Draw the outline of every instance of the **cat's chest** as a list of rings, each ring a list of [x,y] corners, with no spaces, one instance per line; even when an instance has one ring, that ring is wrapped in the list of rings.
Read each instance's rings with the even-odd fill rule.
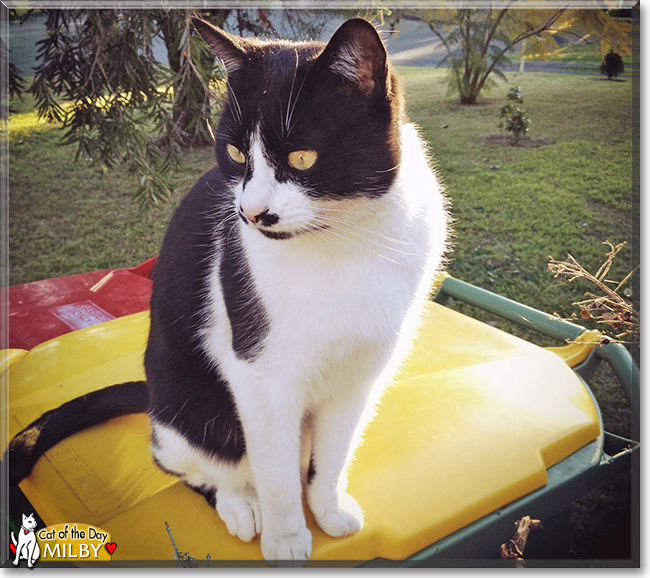
[[[419,260],[403,258],[397,261],[375,251],[363,251],[319,252],[306,249],[291,251],[287,245],[271,255],[254,246],[249,248],[248,257],[256,286],[268,312],[273,326],[280,327],[309,328],[309,334],[331,342],[342,338],[372,336],[378,333],[390,333],[396,330],[413,293],[421,272]]]

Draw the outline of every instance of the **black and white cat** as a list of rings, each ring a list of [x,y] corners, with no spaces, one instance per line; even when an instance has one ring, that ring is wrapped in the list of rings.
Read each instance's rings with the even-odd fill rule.
[[[67,407],[70,414],[102,414],[112,397],[112,415],[148,410],[153,428],[152,453],[157,464],[206,496],[233,535],[249,542],[260,533],[262,552],[267,560],[304,560],[311,555],[311,534],[306,526],[301,497],[304,479],[308,504],[319,526],[332,537],[356,532],[364,525],[360,506],[346,492],[346,470],[375,401],[409,348],[435,273],[440,266],[448,238],[447,204],[416,129],[406,118],[400,84],[388,62],[385,48],[374,26],[359,18],[346,21],[326,44],[238,38],[196,18],[193,23],[227,70],[228,99],[215,133],[217,166],[203,176],[181,203],[171,221],[154,272],[150,334],[145,359],[147,389],[137,383],[114,386],[50,412],[12,442],[10,461],[15,458],[19,479],[64,430],[55,416]]]

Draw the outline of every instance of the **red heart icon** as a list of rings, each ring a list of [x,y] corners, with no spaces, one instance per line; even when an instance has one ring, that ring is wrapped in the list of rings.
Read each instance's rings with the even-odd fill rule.
[[[112,555],[115,550],[117,546],[117,544],[115,543],[107,543],[105,546],[106,548],[109,552]]]
[[[24,530],[24,534],[26,535],[30,532],[28,530]]]
[[[13,544],[9,544],[10,548],[14,555],[16,552],[16,546]]]

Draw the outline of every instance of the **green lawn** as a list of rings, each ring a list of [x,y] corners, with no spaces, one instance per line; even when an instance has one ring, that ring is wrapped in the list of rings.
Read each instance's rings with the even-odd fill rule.
[[[571,291],[558,285],[546,269],[549,255],[562,259],[569,252],[589,268],[596,270],[604,254],[603,241],[630,243],[620,255],[614,275],[624,276],[631,269],[632,199],[631,82],[612,83],[593,77],[552,74],[511,74],[509,84],[501,84],[477,106],[463,107],[446,95],[445,72],[425,69],[404,69],[410,114],[422,127],[424,136],[431,145],[453,204],[457,238],[449,270],[453,275],[528,304],[552,312],[569,313],[571,301],[580,296],[586,287]],[[498,112],[508,88],[515,85],[522,86],[525,107],[532,119],[530,138],[548,143],[538,148],[490,145],[481,140],[486,136],[498,134]]]
[[[453,275],[539,309],[567,316],[573,311],[571,302],[581,299],[590,286],[559,284],[547,270],[548,257],[564,258],[569,252],[594,272],[606,254],[602,241],[628,242],[611,271],[610,278],[621,279],[637,264],[632,262],[633,231],[632,172],[632,81],[608,82],[598,77],[557,74],[512,74],[476,106],[460,107],[454,95],[447,95],[444,69],[402,68],[410,117],[421,126],[423,136],[429,143],[453,204],[455,240],[448,271]],[[58,145],[62,130],[38,121],[28,101],[18,104],[9,121],[9,170],[10,284],[14,284],[97,269],[132,266],[156,254],[175,202],[142,215],[130,197],[137,183],[117,168],[106,173],[74,159],[76,149]],[[500,134],[498,112],[510,87],[518,85],[523,88],[524,106],[532,119],[530,137],[544,145],[537,148],[488,144],[484,138]],[[629,478],[612,490],[576,509],[574,526],[589,545],[591,533],[607,529],[608,520],[585,521],[593,509],[614,515],[629,510]],[[596,381],[597,394],[605,411],[606,428],[629,436],[629,415],[624,398],[612,384],[611,376],[603,374]],[[180,169],[174,176],[181,195],[213,162],[212,150],[186,152]],[[590,556],[588,548],[574,546],[577,557]]]

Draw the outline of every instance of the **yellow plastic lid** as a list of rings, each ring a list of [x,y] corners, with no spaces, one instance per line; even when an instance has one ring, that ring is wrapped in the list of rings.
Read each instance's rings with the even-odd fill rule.
[[[418,340],[395,385],[387,391],[374,421],[370,425],[351,469],[349,490],[365,511],[365,526],[359,533],[345,538],[326,537],[307,513],[314,538],[313,560],[338,560],[403,559],[506,504],[546,484],[546,469],[596,438],[600,432],[597,412],[585,387],[559,356],[439,305],[430,302]],[[230,536],[216,513],[203,498],[154,466],[149,451],[150,428],[146,415],[120,417],[75,435],[48,451],[20,487],[47,525],[84,522],[107,531],[117,545],[112,562],[131,560],[172,560],[172,546],[164,524],[168,521],[179,549],[203,560],[210,553],[212,560],[261,560],[259,538],[248,544]],[[68,334],[38,346],[12,364],[6,375],[9,381],[9,431],[11,437],[44,412],[72,398],[115,383],[143,378],[142,360],[148,329],[148,314],[140,313]]]

